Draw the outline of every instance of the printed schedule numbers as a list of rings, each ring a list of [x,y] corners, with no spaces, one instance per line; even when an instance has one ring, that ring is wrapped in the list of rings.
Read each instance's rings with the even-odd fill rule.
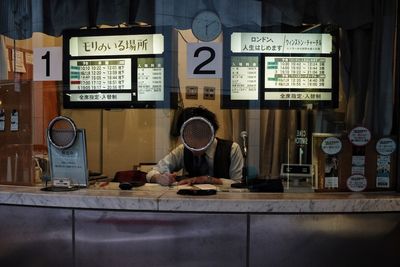
[[[70,89],[73,90],[131,90],[131,59],[103,59],[101,60],[70,60]]]
[[[231,66],[231,100],[258,100],[259,93],[258,89],[259,83],[258,84],[259,78],[259,61],[258,57],[232,57]]]
[[[331,73],[332,59],[329,57],[265,57],[265,88],[277,88],[275,89],[284,88],[319,89],[332,89],[332,71]]]
[[[164,67],[162,58],[138,58],[137,74],[138,88],[138,97],[137,95],[139,101],[164,101]]]

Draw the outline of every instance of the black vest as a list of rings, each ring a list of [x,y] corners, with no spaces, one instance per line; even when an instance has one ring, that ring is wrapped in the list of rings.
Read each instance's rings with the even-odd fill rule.
[[[232,144],[234,142],[217,138],[218,141],[214,157],[214,164],[213,168],[214,170],[214,174],[208,174],[217,178],[225,178],[230,179],[229,171],[230,167],[231,159],[230,157]],[[185,147],[184,150],[184,165],[189,177],[193,177],[196,176],[196,172],[193,168],[193,156],[192,152]]]

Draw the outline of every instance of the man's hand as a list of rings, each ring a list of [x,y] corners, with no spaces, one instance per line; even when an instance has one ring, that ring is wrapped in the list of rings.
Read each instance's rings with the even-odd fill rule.
[[[176,182],[176,173],[164,173],[160,174],[156,174],[152,177],[151,181],[159,184],[165,186],[171,185],[172,183]]]

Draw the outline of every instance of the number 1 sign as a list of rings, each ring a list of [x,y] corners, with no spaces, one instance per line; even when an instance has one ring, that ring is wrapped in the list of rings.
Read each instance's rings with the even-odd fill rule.
[[[222,44],[210,42],[211,43],[189,43],[187,47],[187,74],[188,78],[222,78]]]
[[[62,80],[62,47],[46,47],[44,48],[35,48],[33,55],[33,81],[58,81]]]

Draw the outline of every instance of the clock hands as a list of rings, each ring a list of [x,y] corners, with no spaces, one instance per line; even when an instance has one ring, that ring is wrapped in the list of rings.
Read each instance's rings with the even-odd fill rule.
[[[213,24],[217,23],[215,20],[213,21],[210,22],[212,23],[207,23],[206,26],[205,31],[206,29],[206,35],[208,35],[208,30],[209,26],[213,25]]]

